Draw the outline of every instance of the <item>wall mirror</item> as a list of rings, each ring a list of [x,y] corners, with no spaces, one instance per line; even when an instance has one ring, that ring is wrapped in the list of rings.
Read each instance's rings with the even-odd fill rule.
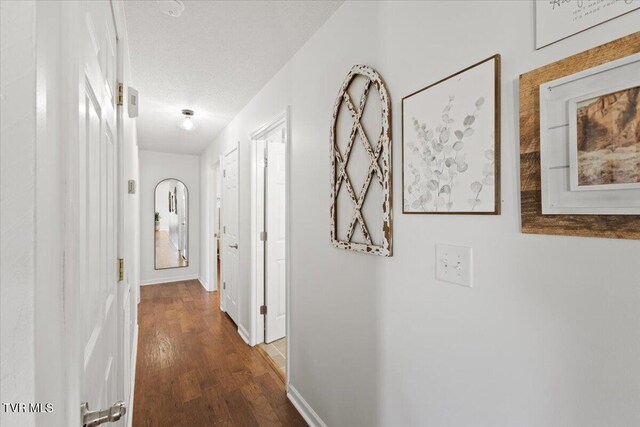
[[[155,270],[185,267],[189,265],[188,239],[189,223],[189,207],[188,190],[184,183],[176,179],[165,179],[157,184],[155,190],[155,211],[154,215],[155,229],[154,233],[155,239]]]

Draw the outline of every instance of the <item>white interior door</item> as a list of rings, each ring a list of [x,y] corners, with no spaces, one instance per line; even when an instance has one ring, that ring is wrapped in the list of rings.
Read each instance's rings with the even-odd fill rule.
[[[284,133],[284,127],[280,126],[267,140],[265,152],[267,157],[266,168],[265,220],[267,235],[265,253],[266,278],[265,289],[265,302],[267,309],[265,324],[265,341],[268,343],[284,337],[286,332],[286,258],[285,254],[286,228],[286,219],[285,215],[286,203],[286,188],[285,184],[286,170],[286,155]]]
[[[238,287],[239,265],[238,232],[238,149],[237,147],[225,154],[223,161],[223,175],[222,179],[223,187],[222,218],[222,250],[221,264],[223,287],[222,297],[224,301],[223,308],[234,321],[238,324]]]
[[[118,208],[116,123],[117,62],[115,25],[110,3],[106,1],[80,2],[80,15],[78,20],[80,57],[79,72],[79,101],[78,192],[78,284],[79,298],[75,299],[78,319],[77,329],[79,372],[80,402],[87,402],[90,410],[105,409],[124,397],[119,389],[117,376],[120,360],[118,345],[118,321],[123,312],[117,309],[117,230]],[[124,419],[115,424],[123,425]]]

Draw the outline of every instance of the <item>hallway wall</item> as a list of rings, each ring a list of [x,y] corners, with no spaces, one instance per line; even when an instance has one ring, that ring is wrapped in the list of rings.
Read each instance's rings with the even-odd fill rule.
[[[35,1],[9,2],[1,1],[0,6],[1,27],[0,46],[2,68],[0,79],[2,93],[0,166],[1,174],[2,213],[0,227],[1,234],[0,283],[0,325],[1,336],[0,393],[3,402],[34,402],[36,394],[35,385],[34,330],[36,274],[35,269],[36,249],[35,245],[36,231],[35,217],[36,201],[36,12]],[[26,427],[35,425],[35,415],[31,413],[8,414],[1,411],[0,416],[5,422],[12,422]]]
[[[178,280],[197,279],[199,270],[200,260],[200,168],[198,156],[182,154],[157,152],[141,150],[139,155],[140,167],[140,207],[141,263],[140,284],[144,285]],[[187,186],[189,197],[189,240],[188,244],[189,256],[189,266],[184,268],[154,270],[154,200],[155,188],[158,183],[166,178],[173,178],[181,180]]]
[[[292,127],[292,268],[291,392],[300,394],[327,426],[413,425],[456,426],[572,426],[635,425],[638,420],[640,340],[640,271],[637,267],[640,242],[521,234],[519,221],[518,114],[518,74],[636,31],[640,10],[538,51],[534,50],[534,3],[526,1],[346,2],[218,136],[201,156],[201,174],[233,142],[240,141],[241,298],[240,323],[249,326],[248,300],[250,281],[250,143],[247,135],[291,105]],[[401,97],[496,53],[502,54],[502,216],[457,216],[401,215]],[[329,125],[336,95],[350,67],[358,63],[372,65],[385,79],[392,99],[394,172],[394,256],[387,259],[334,249],[329,242]],[[475,275],[472,290],[434,280],[435,243],[473,246]],[[211,191],[202,177],[203,218]]]

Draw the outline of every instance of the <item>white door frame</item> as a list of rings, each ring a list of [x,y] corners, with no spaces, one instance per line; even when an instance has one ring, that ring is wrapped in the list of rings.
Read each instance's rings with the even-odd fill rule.
[[[209,202],[209,214],[207,219],[208,223],[207,234],[208,256],[207,264],[208,278],[208,282],[209,291],[215,291],[220,289],[217,279],[217,263],[216,246],[217,240],[215,234],[215,226],[217,218],[217,211],[216,202],[218,197],[222,198],[222,193],[218,194],[218,186],[221,182],[221,159],[219,159],[209,165],[208,172],[208,183],[213,186],[208,196]],[[214,260],[212,265],[212,259]]]
[[[264,315],[260,315],[260,306],[264,304],[264,246],[260,238],[260,231],[264,230],[264,216],[258,210],[258,206],[264,206],[264,175],[265,171],[260,162],[261,158],[258,154],[258,142],[272,130],[284,124],[285,132],[285,219],[286,235],[285,248],[286,264],[285,268],[286,282],[286,309],[287,313],[286,322],[287,351],[286,360],[286,378],[285,383],[287,390],[289,385],[290,358],[291,338],[290,334],[291,314],[291,251],[290,247],[291,235],[291,181],[291,166],[290,107],[287,106],[284,111],[270,121],[261,126],[249,135],[251,142],[251,219],[251,302],[251,328],[250,345],[256,345],[264,342]]]
[[[137,353],[137,337],[135,333],[138,327],[130,328],[131,316],[131,306],[138,303],[135,299],[135,289],[131,285],[128,274],[131,270],[127,266],[132,260],[125,251],[125,197],[127,185],[125,179],[125,153],[124,118],[126,101],[122,105],[116,107],[117,133],[117,181],[118,185],[117,198],[117,209],[118,215],[117,230],[117,257],[124,261],[122,282],[118,285],[118,309],[120,313],[117,327],[119,348],[118,353],[119,362],[117,367],[118,387],[121,391],[127,407],[125,419],[128,426],[132,426],[133,414],[133,404],[135,381],[135,369]],[[117,78],[118,83],[125,82],[124,69],[124,61],[125,53],[122,41],[126,36],[126,29],[124,7],[122,3],[111,0],[111,4],[116,32]],[[131,342],[131,333],[136,341]]]

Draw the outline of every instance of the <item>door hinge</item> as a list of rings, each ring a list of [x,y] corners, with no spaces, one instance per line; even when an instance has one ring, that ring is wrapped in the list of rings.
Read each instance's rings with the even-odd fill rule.
[[[223,290],[226,290],[226,282],[223,282]]]
[[[118,261],[118,281],[123,281],[124,279],[124,260],[121,258],[119,258]]]
[[[226,170],[223,170],[223,177],[226,177]]]
[[[265,315],[267,312],[267,306],[265,305],[261,305],[260,308],[260,313],[261,315]]]
[[[260,241],[266,241],[267,239],[267,233],[266,231],[262,231],[261,233],[260,231]]]
[[[123,84],[119,82],[117,84],[117,100],[116,104],[119,106],[123,106],[124,98],[124,93]]]
[[[223,233],[226,233],[226,226],[223,226]]]
[[[96,427],[104,423],[109,423],[118,421],[127,413],[127,409],[125,403],[121,401],[118,401],[108,408],[104,410],[98,410],[90,411],[87,401],[81,405],[81,421],[84,427]]]

